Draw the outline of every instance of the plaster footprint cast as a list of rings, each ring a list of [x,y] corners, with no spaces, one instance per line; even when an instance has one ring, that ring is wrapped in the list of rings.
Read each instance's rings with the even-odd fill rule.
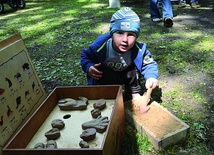
[[[96,118],[101,115],[101,111],[97,108],[96,108],[92,110],[91,109],[91,114],[93,118]]]
[[[82,129],[84,130],[90,128],[95,128],[97,132],[102,133],[106,131],[107,127],[109,122],[108,117],[102,117],[101,115],[99,116],[98,117],[98,118],[94,120],[86,122],[82,124]]]
[[[57,148],[57,144],[55,140],[49,140],[46,145],[46,148]]]
[[[85,130],[84,130],[80,136],[80,138],[84,140],[85,141],[89,141],[95,139],[96,135],[96,129],[94,128],[89,128]]]
[[[80,100],[75,100],[71,98],[68,98],[62,99],[58,101],[58,105],[61,111],[62,110],[83,110],[87,108],[88,103],[88,99],[84,97],[79,97]]]
[[[54,140],[60,137],[60,132],[58,128],[54,128],[45,133],[45,137],[50,140]]]
[[[79,144],[80,147],[83,148],[89,148],[89,145],[86,141],[82,140],[81,140]]]
[[[100,110],[104,109],[106,106],[106,100],[104,99],[101,99],[97,100],[97,102],[93,104],[94,108],[96,109],[96,108]]]
[[[51,126],[54,128],[56,128],[60,129],[64,128],[65,124],[64,121],[63,121],[60,119],[55,119],[51,122]]]
[[[34,147],[36,149],[38,149],[43,148],[41,149],[45,148],[45,144],[40,142],[41,143],[37,143]]]

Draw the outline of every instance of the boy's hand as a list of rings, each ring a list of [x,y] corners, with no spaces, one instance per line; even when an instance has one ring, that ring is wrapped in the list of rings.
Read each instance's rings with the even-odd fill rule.
[[[100,66],[101,66],[101,63],[97,63],[99,64],[95,64],[95,65],[90,67],[88,72],[89,76],[93,78],[93,79],[100,80],[98,79],[102,77],[102,72],[96,69]]]
[[[145,86],[147,89],[150,88],[155,89],[158,85],[158,80],[154,78],[148,78],[150,79],[146,80]]]

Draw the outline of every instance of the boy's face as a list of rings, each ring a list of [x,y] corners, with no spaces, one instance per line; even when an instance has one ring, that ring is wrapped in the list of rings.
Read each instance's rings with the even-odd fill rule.
[[[114,35],[112,35],[113,41],[113,46],[114,50],[120,53],[124,53],[126,52],[133,47],[137,39],[137,35],[133,32],[128,32],[118,31],[112,34]]]

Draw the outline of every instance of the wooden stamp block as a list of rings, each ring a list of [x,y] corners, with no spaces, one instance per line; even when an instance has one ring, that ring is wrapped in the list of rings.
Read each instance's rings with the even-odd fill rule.
[[[125,117],[129,123],[130,123],[143,135],[147,135],[150,141],[157,150],[160,150],[186,139],[188,135],[189,131],[189,126],[178,118],[172,114],[166,109],[156,102],[152,102],[150,106],[150,110],[148,112],[144,114],[140,114],[140,113],[136,111],[132,111],[128,106],[125,109]]]

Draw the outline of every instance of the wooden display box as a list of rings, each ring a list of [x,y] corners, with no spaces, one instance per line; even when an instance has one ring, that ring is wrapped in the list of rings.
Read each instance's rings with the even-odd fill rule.
[[[124,105],[123,106],[122,90],[121,86],[115,85],[113,86],[91,86],[69,87],[56,87],[53,91],[45,100],[15,135],[16,136],[12,137],[3,149],[3,154],[6,155],[68,155],[114,155],[120,154],[120,146],[122,142],[125,128]],[[69,98],[78,99],[79,95],[87,98],[90,100],[96,100],[100,99],[113,100],[113,108],[111,108],[111,112],[108,118],[109,120],[107,130],[103,133],[103,140],[98,147],[80,148],[72,148],[72,147],[52,149],[36,149],[27,147],[35,135],[46,120],[46,119],[52,112],[57,106],[58,100],[65,98]],[[76,121],[80,120],[77,116]],[[87,118],[92,119],[90,115]],[[106,105],[108,108],[108,101]],[[78,132],[81,133],[82,131]]]
[[[149,136],[148,137],[149,141],[153,144],[154,148],[158,150],[161,150],[167,147],[175,144],[180,142],[184,140],[188,137],[189,131],[189,126],[181,120],[171,113],[165,108],[161,106],[161,105],[154,101],[155,102],[152,102],[150,106],[150,110],[146,113],[145,114],[141,114],[138,112],[135,113],[131,108],[130,110],[130,106],[125,106],[125,116],[126,120],[130,123],[143,135]]]

